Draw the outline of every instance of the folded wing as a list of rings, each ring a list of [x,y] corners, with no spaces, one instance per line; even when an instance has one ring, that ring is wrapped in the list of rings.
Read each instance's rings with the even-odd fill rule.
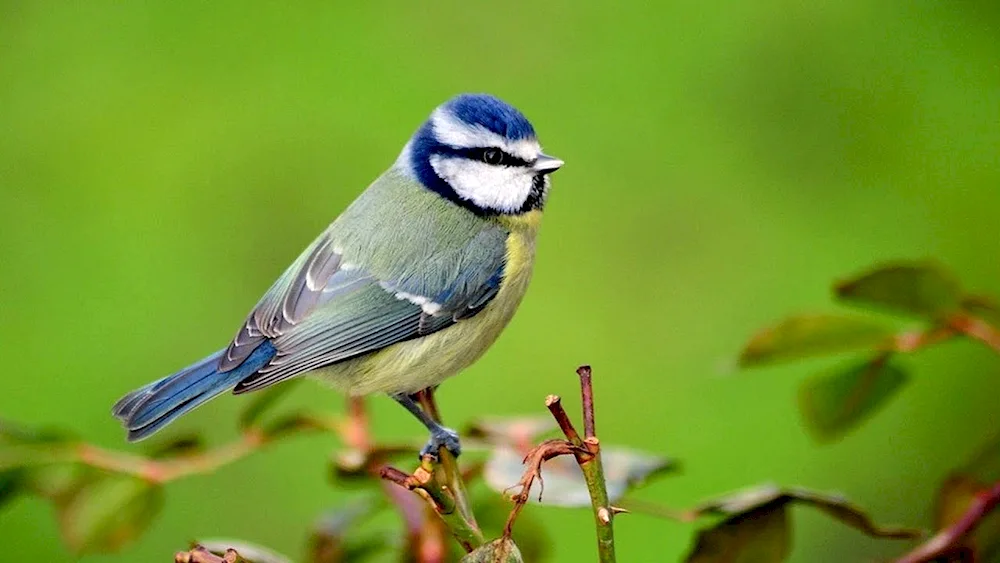
[[[428,247],[422,259],[387,268],[370,267],[356,258],[343,256],[329,232],[317,239],[275,283],[258,303],[220,359],[220,372],[240,366],[263,342],[269,342],[277,351],[269,363],[235,385],[234,393],[248,392],[269,386],[299,374],[436,332],[472,316],[482,310],[498,292],[504,271],[506,233],[496,227],[485,228],[465,244],[445,249]]]

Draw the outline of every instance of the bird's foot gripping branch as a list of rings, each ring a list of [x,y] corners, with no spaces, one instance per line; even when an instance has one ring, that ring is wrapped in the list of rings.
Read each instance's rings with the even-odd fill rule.
[[[496,561],[513,562],[522,560],[522,556],[512,537],[514,524],[529,499],[532,486],[537,479],[539,486],[539,501],[541,501],[542,463],[560,456],[572,456],[582,471],[595,516],[599,562],[612,562],[616,560],[613,527],[613,515],[624,510],[610,505],[601,457],[600,442],[595,433],[594,398],[590,366],[584,366],[576,370],[580,378],[585,436],[581,438],[562,406],[559,396],[551,395],[546,399],[546,405],[564,435],[565,439],[549,439],[530,449],[523,459],[525,470],[515,487],[519,491],[512,496],[514,506],[507,519],[500,537],[487,544],[472,512],[464,484],[454,458],[442,448],[439,464],[432,456],[424,456],[412,475],[390,466],[383,467],[381,474],[383,478],[418,494],[442,520],[455,539],[470,554],[466,557],[471,561]],[[424,393],[427,411],[436,414],[432,394]]]

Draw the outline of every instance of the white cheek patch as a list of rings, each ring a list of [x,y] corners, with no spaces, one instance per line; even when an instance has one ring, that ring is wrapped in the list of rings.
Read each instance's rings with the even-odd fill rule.
[[[515,141],[511,141],[481,126],[468,124],[458,119],[449,113],[439,108],[431,115],[431,121],[435,137],[443,144],[458,148],[487,147],[497,147],[512,155],[526,161],[531,162],[538,158],[541,151],[539,143],[532,139],[523,139]]]
[[[435,155],[430,158],[430,163],[435,172],[451,186],[459,197],[469,201],[478,207],[508,213],[514,212],[522,208],[532,189],[532,176],[525,170],[518,167],[497,166],[462,158],[452,158]]]

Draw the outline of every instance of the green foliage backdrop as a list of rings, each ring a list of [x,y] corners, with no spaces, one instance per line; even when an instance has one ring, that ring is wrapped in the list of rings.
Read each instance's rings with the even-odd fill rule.
[[[460,91],[490,91],[520,107],[534,122],[548,151],[568,161],[554,179],[533,288],[509,330],[483,361],[443,387],[438,396],[448,423],[478,416],[536,412],[547,392],[574,397],[576,364],[595,365],[602,439],[684,459],[684,475],[655,481],[641,496],[674,507],[762,481],[842,491],[881,521],[929,526],[930,498],[948,468],[969,457],[995,427],[1000,361],[973,343],[953,343],[907,359],[914,379],[879,415],[837,444],[816,446],[802,426],[794,403],[799,383],[824,363],[735,372],[736,353],[754,329],[788,312],[827,303],[828,280],[887,258],[932,256],[947,264],[974,290],[1000,290],[1000,73],[996,67],[1000,12],[992,2],[831,3],[752,2],[606,6],[598,2],[476,4],[215,2],[77,3],[6,2],[0,5],[0,309],[0,418],[66,426],[104,446],[125,447],[109,406],[124,392],[220,348],[273,277],[383,168],[435,104]],[[165,561],[192,537],[243,537],[297,556],[314,516],[344,495],[324,481],[329,438],[313,437],[286,443],[213,475],[171,484],[165,509],[144,538],[117,556],[91,557],[88,561]],[[26,497],[0,514],[4,559],[68,561],[47,504]],[[797,518],[795,562],[837,562],[899,551],[804,510]],[[634,514],[617,519],[618,550],[623,561],[676,560],[689,547],[692,527]],[[547,509],[557,562],[593,558],[591,514],[584,510]],[[178,430],[210,427],[214,439],[232,436],[239,399],[224,398],[177,423]],[[376,432],[391,438],[420,434],[415,422],[388,400],[372,401]],[[341,405],[339,396],[303,384],[289,398],[300,405]]]

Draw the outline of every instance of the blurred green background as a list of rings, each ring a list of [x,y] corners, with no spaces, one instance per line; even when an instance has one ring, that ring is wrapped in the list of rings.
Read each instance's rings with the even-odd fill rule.
[[[261,293],[296,254],[386,166],[433,107],[459,91],[488,91],[514,103],[533,121],[548,152],[568,162],[554,178],[533,286],[510,329],[482,361],[441,389],[445,420],[454,424],[482,415],[538,413],[546,393],[562,393],[576,410],[575,365],[594,364],[602,440],[679,457],[685,474],[656,481],[636,496],[674,507],[762,481],[840,491],[864,506],[881,522],[928,526],[932,493],[948,468],[961,462],[997,427],[1000,360],[975,344],[953,343],[911,358],[915,380],[868,424],[836,445],[817,447],[802,429],[794,402],[798,383],[824,362],[736,374],[731,367],[742,342],[757,328],[790,312],[830,309],[829,282],[883,259],[935,257],[952,267],[974,290],[1000,292],[1000,9],[992,2],[685,2],[643,7],[592,2],[482,4],[216,2],[12,2],[0,4],[0,340],[4,353],[0,416],[26,423],[70,426],[100,445],[131,450],[108,409],[121,394],[222,347]],[[148,534],[116,556],[88,557],[87,561],[165,561],[191,538],[225,536],[249,539],[299,557],[314,516],[346,497],[324,477],[330,437],[293,440],[211,475],[169,485],[167,506]],[[877,542],[807,511],[797,511],[795,562],[869,561],[901,551],[903,544]],[[69,561],[48,505],[25,498],[0,514],[4,559]],[[693,527],[635,514],[617,521],[621,561],[676,561],[688,548]],[[552,528],[556,562],[594,559],[590,512],[532,507]],[[176,423],[175,431],[206,429],[214,441],[233,437],[238,400],[227,396]],[[422,434],[412,419],[388,399],[371,400],[377,434],[388,439]],[[340,410],[343,400],[310,384],[298,387],[288,402]]]

